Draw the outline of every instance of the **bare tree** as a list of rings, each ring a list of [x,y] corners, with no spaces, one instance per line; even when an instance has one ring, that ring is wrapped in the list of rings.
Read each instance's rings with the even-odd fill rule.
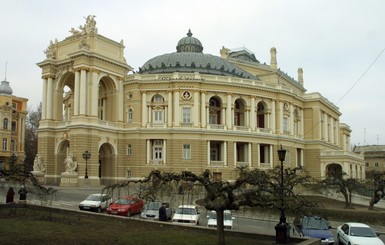
[[[27,171],[31,171],[33,167],[33,163],[36,155],[37,154],[38,138],[37,131],[39,127],[40,120],[41,120],[42,105],[41,102],[36,110],[29,108],[28,111],[26,123],[25,138],[25,155],[26,157],[24,161],[25,166]]]
[[[383,172],[374,172],[372,173],[373,179],[374,188],[373,195],[369,203],[369,210],[373,210],[374,206],[374,204],[378,203],[381,199],[385,197],[385,171]]]
[[[340,194],[344,197],[345,203],[345,208],[353,208],[352,203],[352,193],[355,192],[366,189],[364,182],[363,182],[358,179],[353,178],[349,178],[346,173],[342,173],[341,175],[331,176],[329,176],[322,180],[318,182],[314,185],[314,189],[318,191],[325,192],[329,192],[332,190],[336,190],[336,193]]]
[[[8,182],[9,183],[17,183],[26,188],[29,194],[32,194],[38,197],[41,202],[46,202],[52,198],[56,194],[57,190],[51,187],[47,188],[41,185],[35,177],[30,172],[25,170],[25,166],[22,164],[16,164],[10,170],[0,169],[0,179],[4,179],[6,181],[1,181],[1,186]]]
[[[251,170],[244,168],[239,168],[239,173],[237,179],[230,181],[215,180],[210,171],[206,170],[202,174],[198,175],[189,171],[184,171],[178,174],[163,172],[159,170],[154,170],[150,172],[148,176],[139,180],[129,180],[126,182],[105,187],[102,192],[112,193],[118,188],[127,187],[131,183],[144,183],[148,184],[146,191],[138,193],[142,199],[151,196],[156,196],[158,191],[164,188],[170,188],[171,185],[177,185],[182,181],[190,183],[195,186],[202,187],[205,189],[205,196],[202,202],[204,207],[208,210],[215,210],[217,214],[217,232],[218,244],[225,245],[224,227],[223,223],[224,219],[224,210],[239,210],[240,206],[263,207],[281,209],[281,198],[278,191],[280,187],[279,182],[280,176],[279,167],[269,171],[255,170]],[[297,173],[301,168],[285,169],[285,202],[286,208],[291,210],[296,213],[301,213],[307,208],[317,207],[317,203],[308,202],[303,198],[296,194],[294,187],[300,184],[310,181],[310,177]]]

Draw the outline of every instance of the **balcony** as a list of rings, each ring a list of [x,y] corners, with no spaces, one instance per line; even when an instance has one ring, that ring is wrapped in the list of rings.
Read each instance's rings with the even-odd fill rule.
[[[245,162],[237,161],[236,165],[237,163],[237,167],[249,167],[250,165],[250,163],[249,162]]]
[[[214,160],[210,161],[210,166],[215,167],[224,167],[225,165],[224,166],[224,161],[212,161]]]
[[[150,160],[150,165],[155,165],[159,166],[164,165],[164,161],[162,160]]]
[[[224,130],[225,129],[225,125],[215,124],[209,124],[208,127],[209,125],[209,129],[218,130]]]

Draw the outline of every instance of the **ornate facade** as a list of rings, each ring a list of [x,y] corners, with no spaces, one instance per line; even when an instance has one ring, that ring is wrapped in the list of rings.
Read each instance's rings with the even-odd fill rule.
[[[61,41],[51,42],[45,53],[47,59],[37,64],[42,70],[43,86],[42,119],[40,123],[38,153],[46,162],[45,182],[60,185],[65,167],[64,161],[70,152],[77,162],[78,185],[82,185],[87,169],[90,185],[106,184],[131,178],[144,177],[154,168],[175,172],[186,170],[200,173],[207,169],[212,171],[215,178],[232,179],[236,176],[236,166],[245,166],[252,168],[269,169],[279,164],[277,149],[281,146],[288,151],[284,165],[288,167],[302,166],[307,173],[319,178],[340,171],[349,172],[357,178],[365,178],[365,167],[363,157],[350,151],[350,127],[338,121],[342,112],[319,93],[305,93],[303,71],[299,67],[297,80],[278,69],[276,50],[272,47],[270,64],[262,64],[248,50],[230,50],[223,47],[220,51],[220,57],[203,53],[203,45],[190,31],[177,44],[176,52],[159,55],[149,60],[135,73],[123,57],[124,41],[116,42],[99,34],[93,16],[89,16],[85,25],[78,30],[70,29],[72,35]],[[86,160],[81,156],[86,150],[92,155]]]
[[[25,156],[24,150],[25,138],[25,127],[27,112],[27,103],[28,99],[19,97],[12,95],[13,91],[10,86],[8,81],[2,81],[0,87],[0,120],[1,124],[0,129],[1,146],[0,157],[0,168],[10,169],[13,164],[23,163]]]

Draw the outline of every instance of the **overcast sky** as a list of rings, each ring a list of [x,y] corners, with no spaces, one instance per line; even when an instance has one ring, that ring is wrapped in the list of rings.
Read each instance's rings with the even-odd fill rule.
[[[352,131],[351,145],[385,144],[385,52],[385,0],[379,0],[246,0],[194,0],[190,1],[174,0],[128,0],[124,1],[110,0],[68,0],[64,1],[44,0],[0,0],[0,79],[9,81],[15,95],[29,99],[29,106],[35,109],[41,100],[42,94],[41,69],[35,64],[45,59],[44,51],[52,40],[60,41],[70,35],[69,30],[85,23],[85,17],[92,14],[96,16],[98,33],[119,42],[123,39],[125,46],[125,56],[127,63],[137,71],[147,60],[161,54],[175,52],[177,42],[191,29],[193,36],[199,39],[204,47],[203,52],[219,56],[219,51],[223,45],[228,49],[246,48],[252,52],[261,63],[270,63],[270,47],[276,47],[278,66],[289,75],[297,79],[297,68],[302,67],[304,71],[304,85],[308,92],[319,92],[338,107],[342,114],[340,121],[349,125]]]

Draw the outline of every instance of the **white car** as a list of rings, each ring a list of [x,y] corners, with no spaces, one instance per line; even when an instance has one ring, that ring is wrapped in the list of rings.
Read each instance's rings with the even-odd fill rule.
[[[371,229],[371,227],[365,224],[361,223],[346,223],[342,225],[337,227],[337,244],[353,245],[357,244],[370,245],[384,245],[384,244],[378,237],[379,235]]]
[[[99,212],[99,213],[107,209],[108,206],[112,203],[112,199],[109,195],[105,194],[98,193],[96,194],[90,194],[84,201],[80,202],[79,207],[80,210],[86,210]]]
[[[180,205],[176,210],[172,219],[172,222],[175,223],[187,225],[198,225],[199,223],[200,213],[198,212],[198,208],[194,205]]]
[[[229,210],[224,210],[224,228],[227,229],[232,229],[233,227],[233,220],[235,219],[232,215],[231,211]],[[207,226],[210,227],[216,228],[217,226],[217,215],[216,211],[212,211],[211,210],[210,215],[207,216],[208,220],[208,222]]]
[[[156,201],[152,201],[154,202],[146,202],[146,203],[142,212],[141,213],[141,218],[148,219],[159,219],[159,210],[162,205],[162,202]],[[169,220],[171,219],[171,210],[169,207],[168,203],[166,203],[167,208],[166,209],[166,219]]]

